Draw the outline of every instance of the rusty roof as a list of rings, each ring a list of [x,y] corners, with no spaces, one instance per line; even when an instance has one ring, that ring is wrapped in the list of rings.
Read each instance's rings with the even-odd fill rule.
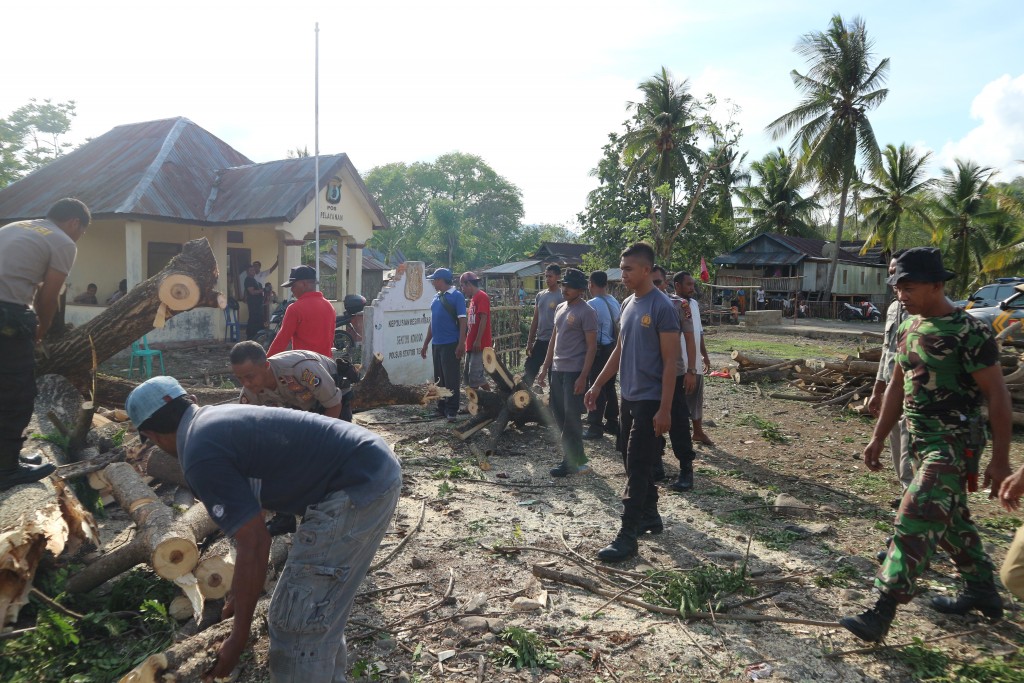
[[[143,218],[206,225],[223,225],[264,222],[291,222],[313,199],[314,158],[289,159],[257,164],[185,117],[118,126],[5,188],[0,189],[0,225],[15,220],[41,217],[57,199],[70,196],[83,200],[96,218]],[[389,227],[386,218],[345,153],[320,157],[320,188],[343,169],[348,171],[377,228]]]

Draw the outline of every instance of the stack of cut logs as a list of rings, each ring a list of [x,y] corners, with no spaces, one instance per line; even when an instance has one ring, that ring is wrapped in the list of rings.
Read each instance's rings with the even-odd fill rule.
[[[466,394],[470,419],[454,431],[462,441],[467,441],[485,428],[489,428],[490,436],[485,449],[481,452],[471,443],[482,469],[489,469],[487,458],[495,453],[499,441],[510,421],[520,427],[530,422],[546,425],[553,425],[553,419],[545,402],[531,391],[522,380],[513,375],[490,347],[483,349],[483,364],[485,372],[491,379],[495,390],[489,390],[466,388]]]

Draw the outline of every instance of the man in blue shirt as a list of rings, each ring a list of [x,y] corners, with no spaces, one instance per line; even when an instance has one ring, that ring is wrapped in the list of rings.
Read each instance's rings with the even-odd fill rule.
[[[608,360],[616,343],[620,311],[620,304],[614,297],[607,293],[607,275],[605,271],[595,271],[590,274],[589,283],[589,291],[592,297],[587,303],[596,312],[598,319],[597,354],[592,367],[589,381],[592,385]],[[596,409],[588,413],[588,427],[583,435],[583,439],[600,439],[605,432],[617,436],[619,411],[615,387],[615,374],[604,384],[596,402]]]
[[[460,398],[460,361],[464,354],[467,331],[467,313],[464,295],[453,285],[453,274],[448,268],[439,268],[427,279],[432,281],[437,293],[431,304],[431,321],[421,351],[422,358],[426,359],[428,346],[432,344],[432,358],[435,378],[438,384],[450,390],[453,395],[438,402],[438,412],[446,417],[449,422],[455,422],[459,408]]]
[[[665,294],[653,284],[654,252],[650,244],[639,242],[622,251],[620,264],[624,285],[634,291],[622,304],[620,333],[614,350],[604,368],[585,396],[587,410],[596,410],[597,397],[605,383],[618,371],[621,391],[620,431],[617,444],[626,465],[627,480],[623,500],[622,526],[611,544],[598,553],[598,559],[611,562],[624,560],[638,553],[637,537],[647,532],[660,533],[664,525],[657,508],[658,494],[653,477],[653,469],[661,449],[657,438],[670,430],[676,378],[676,364],[680,351],[680,324],[676,309]]]
[[[186,479],[194,494],[203,502],[214,522],[236,542],[236,566],[230,599],[224,608],[224,617],[234,617],[231,635],[221,644],[215,665],[203,678],[226,679],[236,666],[248,640],[255,608],[265,582],[271,538],[263,521],[263,509],[304,516],[293,538],[288,560],[274,591],[268,614],[270,643],[269,666],[272,681],[339,681],[348,669],[344,630],[357,590],[388,527],[401,491],[401,471],[397,459],[381,438],[357,425],[312,413],[280,408],[234,405],[198,407],[173,377],[157,376],[136,387],[126,400],[126,409],[141,438],[152,440],[163,450],[179,458]]]

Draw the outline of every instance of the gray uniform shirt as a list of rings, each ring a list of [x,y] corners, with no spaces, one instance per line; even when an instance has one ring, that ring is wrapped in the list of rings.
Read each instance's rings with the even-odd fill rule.
[[[662,363],[660,334],[668,332],[680,333],[679,316],[675,307],[666,295],[659,290],[653,289],[641,299],[632,294],[622,304],[620,333],[621,349],[619,372],[621,395],[623,399],[632,401],[661,400],[663,361]]]
[[[536,296],[536,315],[538,320],[536,339],[539,341],[549,341],[551,337],[553,328],[555,311],[558,305],[562,303],[564,299],[560,289],[553,292],[546,290]]]
[[[595,332],[595,345],[598,326],[597,313],[581,299],[577,299],[575,305],[564,302],[557,307],[554,320],[555,335],[554,336],[555,343],[551,370],[562,372],[579,372],[583,370],[587,351],[586,332]]]
[[[267,359],[277,379],[277,384],[274,390],[263,390],[256,394],[244,388],[239,398],[239,403],[275,407],[286,407],[307,411],[314,411],[318,405],[328,408],[339,405],[342,400],[342,393],[335,384],[334,375],[338,372],[334,360],[311,351],[296,350],[279,353]]]
[[[36,288],[43,280],[47,272],[51,268],[65,274],[70,272],[76,256],[76,246],[74,241],[51,221],[43,219],[11,223],[0,229],[0,301],[17,304],[32,305]]]

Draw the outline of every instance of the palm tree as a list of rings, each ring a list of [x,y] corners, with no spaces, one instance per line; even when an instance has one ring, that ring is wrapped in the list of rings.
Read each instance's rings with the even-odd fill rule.
[[[628,103],[628,109],[633,112],[636,123],[623,137],[623,162],[628,169],[627,184],[639,173],[646,171],[650,172],[652,205],[658,207],[656,243],[669,234],[670,208],[674,202],[675,191],[680,178],[693,181],[686,158],[702,158],[702,152],[693,145],[697,124],[693,117],[696,104],[690,92],[688,79],[677,84],[663,66],[659,73],[638,85],[644,97],[642,101]]]
[[[925,179],[924,169],[932,153],[919,154],[915,148],[901,144],[899,148],[889,143],[882,154],[882,164],[871,172],[872,182],[862,184],[860,190],[862,195],[861,204],[866,214],[866,221],[871,231],[866,240],[861,253],[876,245],[881,245],[887,263],[899,242],[900,232],[908,220],[915,220],[927,225],[931,223],[927,210],[927,191],[933,184],[933,180]]]
[[[983,259],[993,250],[994,244],[986,229],[990,225],[996,223],[1003,213],[990,193],[990,181],[995,171],[988,167],[982,167],[973,162],[956,159],[953,168],[945,168],[936,186],[937,192],[932,208],[934,216],[933,242],[937,244],[948,239],[948,251],[952,257],[952,268],[957,274],[955,287],[958,292],[966,292],[972,280],[972,272],[980,273],[984,269]]]
[[[734,194],[739,194],[741,187],[744,183],[749,184],[751,174],[743,168],[743,163],[747,155],[746,151],[741,154],[735,148],[729,147],[722,154],[720,158],[720,164],[712,176],[712,188],[717,196],[718,213],[724,218],[731,220],[734,216],[732,198]]]
[[[770,123],[767,129],[776,140],[797,129],[790,153],[804,149],[799,166],[815,171],[823,186],[837,188],[840,199],[836,236],[837,246],[842,240],[848,193],[856,172],[856,159],[858,150],[872,168],[880,163],[880,152],[867,112],[883,102],[889,91],[881,87],[887,76],[890,60],[884,59],[871,67],[872,43],[868,39],[864,22],[858,17],[846,25],[839,14],[833,16],[828,31],[807,33],[794,49],[811,63],[807,76],[793,70],[791,76],[795,86],[804,95],[799,106]],[[840,249],[833,252],[824,297],[831,298]]]
[[[813,197],[803,197],[800,190],[805,180],[781,147],[774,152],[769,152],[762,160],[751,162],[751,172],[757,176],[758,182],[736,191],[750,220],[748,237],[771,232],[797,237],[818,237],[817,233],[811,221],[811,213],[820,207]]]

